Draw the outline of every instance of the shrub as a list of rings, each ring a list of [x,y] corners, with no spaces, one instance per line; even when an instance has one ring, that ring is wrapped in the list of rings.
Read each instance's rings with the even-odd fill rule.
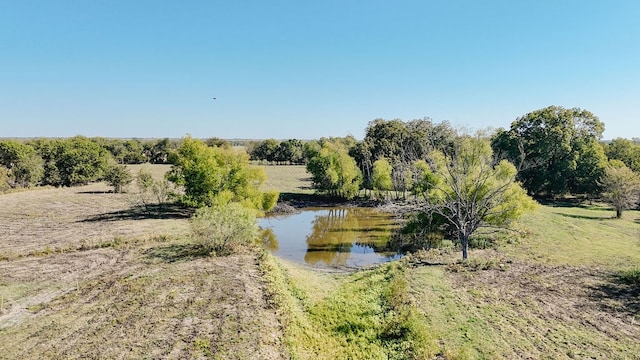
[[[211,253],[217,255],[226,255],[237,251],[244,246],[256,244],[258,236],[258,227],[255,215],[255,211],[244,207],[237,203],[230,203],[227,205],[222,205],[211,207],[203,207],[198,209],[190,220],[191,230],[191,238]]]
[[[146,212],[151,213],[156,210],[159,216],[165,208],[165,205],[170,202],[174,189],[168,180],[156,180],[148,170],[141,168],[135,178],[135,181],[137,190],[130,193],[128,197],[128,200],[131,205],[145,209]]]
[[[123,192],[125,186],[129,185],[132,182],[133,178],[130,171],[125,165],[117,164],[113,164],[107,168],[106,173],[104,179],[109,185],[113,187],[115,193],[119,193]]]

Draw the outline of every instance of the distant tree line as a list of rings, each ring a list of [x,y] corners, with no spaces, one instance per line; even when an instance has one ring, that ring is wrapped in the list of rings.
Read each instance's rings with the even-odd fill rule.
[[[114,174],[113,169],[115,165],[150,163],[155,164],[169,164],[171,158],[170,154],[179,147],[179,140],[163,139],[155,140],[92,138],[81,136],[76,136],[71,138],[42,138],[23,140],[0,140],[0,190],[21,187],[31,187],[41,185],[64,186],[71,186],[84,184],[102,179],[109,174]]]

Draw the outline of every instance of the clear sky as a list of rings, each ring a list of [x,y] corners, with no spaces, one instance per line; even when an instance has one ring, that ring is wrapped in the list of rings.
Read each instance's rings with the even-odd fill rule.
[[[640,137],[640,0],[496,0],[474,1],[449,0],[383,1],[328,0],[306,1],[233,1],[0,0],[0,137],[67,136],[77,135],[116,137],[182,137],[188,133],[195,137],[305,139],[352,135],[361,140],[368,122],[377,118],[409,120],[426,117],[468,129],[507,127],[519,116],[550,105],[584,108],[596,114],[606,125],[604,139]]]

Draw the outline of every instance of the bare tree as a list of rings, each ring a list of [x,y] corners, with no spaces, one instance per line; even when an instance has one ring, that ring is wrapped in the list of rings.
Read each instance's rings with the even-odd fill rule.
[[[468,258],[469,237],[479,228],[485,226],[506,228],[514,220],[520,217],[525,211],[533,209],[536,204],[515,180],[517,171],[513,164],[505,160],[496,163],[488,142],[479,138],[465,137],[449,152],[436,151],[432,155],[432,163],[421,162],[419,166],[422,170],[419,187],[425,200],[420,209],[431,219],[440,218],[456,233],[462,248],[463,260]]]

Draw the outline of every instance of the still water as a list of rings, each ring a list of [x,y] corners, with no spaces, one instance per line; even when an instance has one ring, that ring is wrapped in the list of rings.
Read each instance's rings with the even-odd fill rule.
[[[391,249],[388,245],[394,231],[398,229],[399,225],[392,215],[369,208],[308,208],[297,214],[272,216],[260,219],[259,224],[263,231],[263,239],[266,247],[279,257],[315,266],[328,267],[348,266],[352,267],[363,266],[397,259],[401,256],[398,252]]]

